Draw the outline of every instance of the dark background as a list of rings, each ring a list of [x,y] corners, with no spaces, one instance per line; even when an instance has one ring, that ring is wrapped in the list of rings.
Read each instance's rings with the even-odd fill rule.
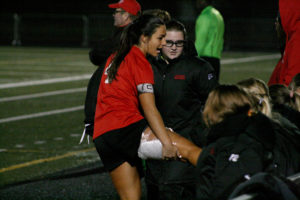
[[[106,6],[117,1],[111,0],[57,1],[34,1],[30,0],[26,1],[15,1],[1,1],[0,6],[0,45],[11,45],[14,38],[14,13],[20,18],[19,31],[19,35],[22,46],[66,46],[81,47],[83,44],[83,26],[84,28],[83,17],[88,20],[88,39],[85,46],[89,47],[98,40],[109,36],[113,28],[112,10]],[[225,50],[258,50],[277,51],[277,40],[274,27],[274,22],[277,15],[278,7],[278,0],[253,0],[249,1],[241,0],[215,0],[214,5],[220,11],[224,18],[225,24]],[[148,9],[159,8],[169,11],[172,17],[182,21],[186,26],[188,33],[190,39],[194,40],[194,23],[199,13],[195,7],[195,0],[139,0],[143,10]]]

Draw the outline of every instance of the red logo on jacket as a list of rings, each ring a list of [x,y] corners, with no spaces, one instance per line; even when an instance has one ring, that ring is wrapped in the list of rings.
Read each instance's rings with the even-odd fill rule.
[[[176,80],[185,80],[185,75],[175,75],[174,78]]]

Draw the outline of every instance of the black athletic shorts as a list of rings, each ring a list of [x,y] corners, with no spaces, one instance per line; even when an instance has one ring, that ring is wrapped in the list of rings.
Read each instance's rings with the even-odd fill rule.
[[[136,166],[141,176],[143,171],[142,164],[142,160],[138,156],[137,152],[139,147],[142,133],[148,124],[145,119],[143,119],[126,127],[120,129],[114,130],[107,132],[100,136],[95,139],[94,142],[95,146],[103,164],[106,170],[110,172],[122,164],[122,163],[127,162],[132,166]]]

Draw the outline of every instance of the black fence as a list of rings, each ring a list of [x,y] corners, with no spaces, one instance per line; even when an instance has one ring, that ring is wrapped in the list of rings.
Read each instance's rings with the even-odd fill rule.
[[[71,14],[67,15],[63,14],[0,14],[0,45],[44,46],[79,47],[89,47],[99,40],[110,36],[113,28],[113,19],[110,12],[102,12],[102,13],[90,15]],[[224,50],[272,50],[277,51],[277,40],[274,25],[274,18],[242,18],[229,18],[225,19],[225,37]],[[195,37],[194,33],[195,17],[183,17],[178,16],[177,19],[183,22],[187,28],[189,38],[193,40]]]

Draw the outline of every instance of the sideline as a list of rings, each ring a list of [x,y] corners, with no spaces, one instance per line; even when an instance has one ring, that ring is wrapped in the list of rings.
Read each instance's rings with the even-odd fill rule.
[[[62,82],[67,82],[79,80],[83,80],[90,79],[90,78],[93,74],[83,74],[85,75],[77,76],[65,77],[61,78],[49,79],[30,81],[20,82],[14,83],[0,84],[0,89],[14,88],[19,87],[29,86],[38,85],[48,84]],[[260,61],[265,60],[270,60],[280,58],[280,54],[279,53],[275,54],[274,54],[259,56],[246,57],[229,59],[221,59],[221,64],[223,65],[239,63],[252,62]]]
[[[74,81],[78,80],[89,79],[92,75],[87,75],[69,77],[50,79],[31,81],[6,84],[0,84],[0,89],[9,88],[20,87],[34,85],[38,85],[62,82]],[[73,107],[69,108],[44,112],[18,116],[14,117],[0,119],[0,124],[2,123],[16,121],[20,120],[33,118],[57,114],[81,110],[85,107],[83,106]],[[4,98],[0,98],[0,102],[16,100],[23,99],[34,98],[43,96],[60,94],[67,93],[77,92],[86,89],[84,88],[74,88],[76,89],[62,90],[50,92],[40,93],[28,95],[24,95]],[[280,58],[280,54],[269,54],[271,55],[256,56],[241,58],[229,59],[221,60],[221,64],[225,65],[228,64],[252,62],[264,60],[269,60],[273,59]]]
[[[277,54],[266,55],[260,56],[246,57],[240,58],[226,59],[222,60],[221,58],[221,65],[231,64],[242,63],[251,62],[262,61],[276,59],[278,59],[282,56],[279,53]]]
[[[41,97],[51,96],[56,95],[63,94],[67,94],[79,92],[84,92],[88,89],[85,87],[83,88],[75,88],[71,89],[59,90],[48,92],[38,93],[26,95],[22,95],[9,97],[0,98],[0,102],[7,102],[19,100],[30,99]]]
[[[14,88],[19,87],[29,86],[38,85],[48,84],[62,82],[68,82],[72,81],[83,80],[90,79],[92,75],[93,74],[87,74],[78,76],[65,77],[61,78],[47,79],[31,81],[20,82],[14,83],[0,84],[0,89]]]
[[[46,162],[53,161],[68,157],[73,156],[77,154],[83,153],[95,150],[95,147],[87,149],[77,151],[69,152],[65,154],[57,156],[51,157],[48,158],[35,160],[19,164],[10,166],[11,167],[2,168],[0,169],[0,173],[1,173],[17,169],[30,166],[33,165],[42,163]]]
[[[46,116],[55,114],[59,114],[63,113],[76,111],[84,109],[84,106],[77,106],[75,107],[68,108],[62,109],[54,110],[46,112],[35,113],[27,115],[23,115],[19,116],[6,118],[0,119],[0,124],[2,123],[16,121],[20,120],[33,118]]]

